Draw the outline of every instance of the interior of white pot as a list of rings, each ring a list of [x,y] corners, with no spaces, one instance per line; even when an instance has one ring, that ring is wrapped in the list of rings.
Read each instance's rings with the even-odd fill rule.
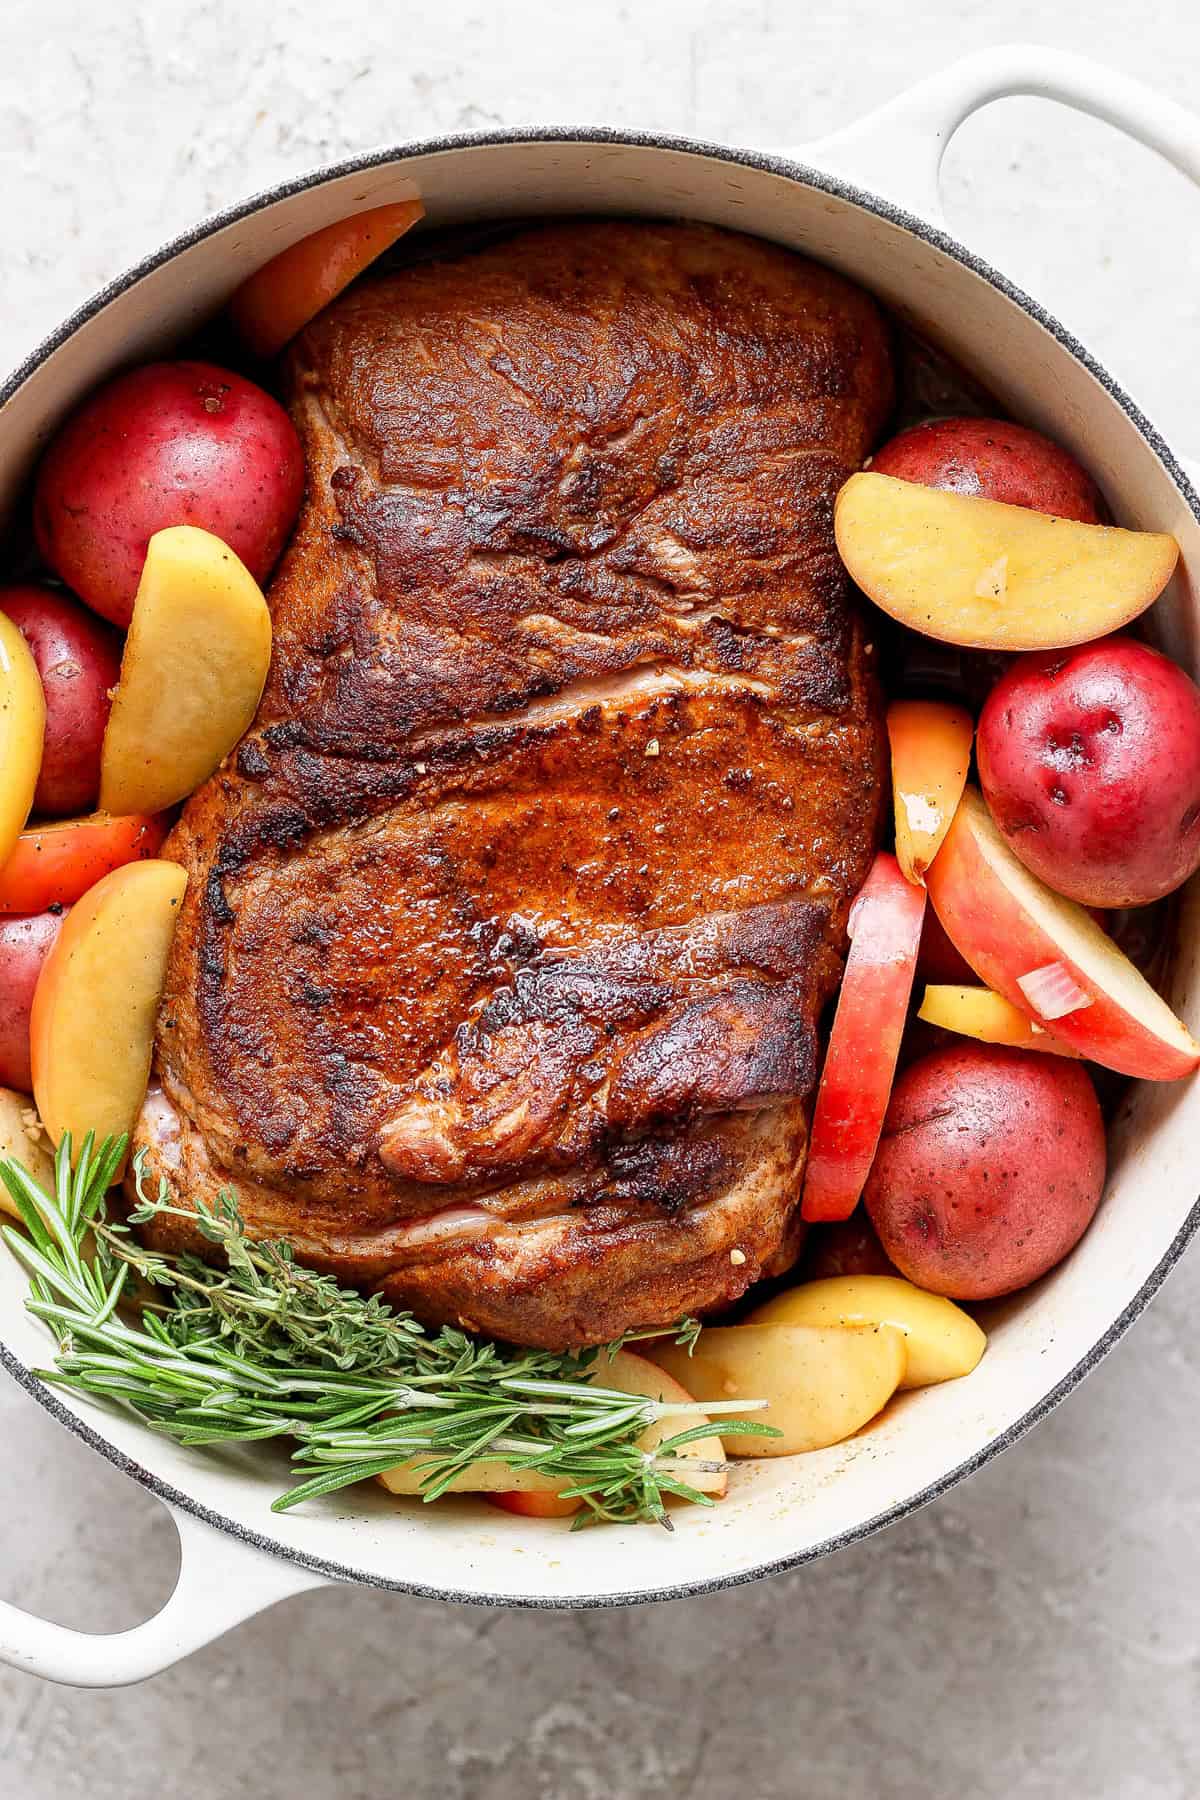
[[[468,1500],[424,1508],[360,1488],[275,1519],[268,1502],[285,1482],[281,1451],[186,1452],[119,1416],[79,1403],[79,1416],[141,1469],[225,1519],[309,1557],[399,1585],[493,1598],[572,1599],[646,1593],[718,1580],[812,1552],[913,1500],[1012,1431],[1088,1358],[1159,1270],[1196,1201],[1193,1146],[1200,1123],[1200,1088],[1191,1083],[1133,1088],[1114,1126],[1110,1184],[1096,1223],[1071,1258],[1036,1288],[993,1311],[987,1355],[971,1378],[902,1396],[865,1435],[820,1454],[739,1464],[728,1500],[710,1512],[682,1508],[672,1538],[646,1526],[570,1534],[563,1523],[517,1519]],[[1158,634],[1196,675],[1196,615],[1190,579],[1200,567],[1200,527],[1157,453],[1118,401],[1049,331],[980,274],[898,225],[838,196],[733,160],[643,144],[539,141],[443,149],[337,176],[224,225],[165,259],[66,336],[14,393],[0,415],[0,509],[13,505],[37,448],[76,399],[114,368],[165,350],[203,321],[245,274],[288,243],[346,213],[419,192],[433,227],[478,218],[578,211],[690,216],[760,234],[823,259],[867,285],[892,309],[961,359],[1015,414],[1065,442],[1095,474],[1122,522],[1175,533],[1183,549],[1183,572],[1155,613]],[[0,1256],[0,1337],[27,1367],[47,1360],[48,1340],[23,1309],[25,1282],[11,1258]],[[1186,902],[1169,997],[1194,1029],[1200,1027],[1195,894]]]

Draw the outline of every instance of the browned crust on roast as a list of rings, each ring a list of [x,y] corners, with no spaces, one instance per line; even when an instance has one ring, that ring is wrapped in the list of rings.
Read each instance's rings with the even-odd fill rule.
[[[722,1303],[793,1254],[795,1193],[816,1066],[815,1023],[840,969],[847,904],[865,874],[880,814],[881,732],[870,657],[832,541],[833,494],[870,447],[891,402],[885,329],[868,299],[827,271],[757,241],[696,226],[581,223],[531,232],[477,255],[358,285],[306,332],[289,359],[294,411],[308,454],[309,497],[271,596],[276,648],[261,711],[238,753],[189,804],[167,848],[191,873],[160,1018],[155,1072],[166,1100],[143,1117],[140,1140],[193,1199],[232,1184],[253,1227],[292,1235],[304,1255],[435,1320],[464,1318],[515,1342],[580,1343]],[[483,1230],[412,1241],[412,1224],[463,1206],[484,1214]]]

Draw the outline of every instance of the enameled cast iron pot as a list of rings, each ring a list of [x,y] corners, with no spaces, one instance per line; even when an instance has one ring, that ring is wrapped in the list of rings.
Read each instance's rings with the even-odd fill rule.
[[[738,1583],[827,1554],[929,1501],[1022,1435],[1079,1381],[1143,1309],[1199,1225],[1194,1146],[1200,1138],[1200,1084],[1136,1086],[1116,1121],[1108,1196],[1090,1232],[1069,1260],[1034,1290],[995,1312],[986,1359],[969,1379],[906,1395],[868,1435],[818,1454],[739,1465],[729,1498],[715,1510],[680,1510],[672,1539],[647,1525],[567,1534],[562,1522],[519,1519],[470,1502],[404,1507],[368,1487],[278,1517],[268,1511],[279,1467],[245,1456],[182,1449],[121,1416],[44,1389],[29,1370],[47,1357],[44,1332],[23,1310],[25,1281],[12,1258],[0,1254],[0,1351],[6,1368],[55,1418],[167,1504],[180,1530],[183,1564],[175,1592],[157,1617],[121,1636],[86,1637],[0,1603],[0,1659],[61,1681],[103,1687],[151,1675],[275,1600],[334,1579],[489,1605],[595,1607],[680,1596]],[[977,108],[1006,94],[1045,95],[1105,119],[1158,149],[1200,182],[1200,121],[1120,76],[1044,49],[1002,49],[970,57],[845,132],[803,152],[773,155],[618,131],[509,130],[384,149],[288,183],[210,220],[149,258],[62,325],[0,391],[0,506],[11,506],[40,446],[77,400],[116,367],[168,351],[210,314],[248,273],[297,238],[355,211],[419,194],[433,226],[508,215],[608,213],[693,217],[764,236],[823,260],[873,290],[886,305],[981,376],[1013,414],[1061,440],[1091,468],[1125,524],[1174,533],[1183,547],[1182,572],[1154,615],[1164,645],[1197,676],[1200,501],[1176,455],[1094,358],[1028,297],[950,238],[939,223],[938,170],[948,137]],[[1168,999],[1200,1028],[1200,906],[1186,901]]]

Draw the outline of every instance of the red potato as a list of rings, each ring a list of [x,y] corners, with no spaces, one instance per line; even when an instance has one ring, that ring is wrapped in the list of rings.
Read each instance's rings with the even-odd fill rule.
[[[927,907],[925,915],[917,971],[918,977],[927,985],[965,986],[976,982],[975,973],[947,935],[933,907]]]
[[[0,918],[0,1085],[31,1094],[30,1012],[39,974],[58,936],[66,913],[64,908],[55,913],[45,912],[30,916]]]
[[[881,851],[852,909],[849,928],[851,944],[816,1098],[801,1203],[802,1218],[810,1222],[848,1218],[858,1201],[874,1154],[894,1078],[921,939],[926,892],[906,880],[895,857]]]
[[[69,595],[44,586],[26,585],[0,589],[0,609],[13,621],[30,647],[44,690],[46,713],[42,761],[34,798],[35,813],[57,817],[85,811],[95,804],[99,787],[100,748],[120,667],[121,646],[119,636]]]
[[[10,857],[0,868],[0,915],[36,913],[55,905],[70,905],[112,870],[127,863],[156,857],[168,832],[165,817],[97,814],[30,827],[22,832]]]
[[[89,606],[122,627],[128,626],[149,540],[158,530],[177,525],[199,526],[224,540],[261,585],[277,561],[296,517],[304,489],[304,461],[298,436],[284,409],[262,389],[231,371],[200,362],[164,362],[133,369],[99,389],[72,415],[51,444],[37,473],[33,506],[36,541],[47,563]]]
[[[1021,657],[1000,681],[984,707],[979,726],[978,757],[981,785],[996,823],[1020,861],[1054,889],[1084,905],[1119,908],[1146,904],[1177,888],[1200,864],[1200,690],[1170,659],[1132,638],[1119,636],[1073,649]]]
[[[861,1205],[846,1219],[812,1227],[799,1268],[799,1281],[806,1282],[829,1278],[865,1275],[892,1275],[896,1270],[885,1253],[865,1208]]]
[[[1089,1076],[1080,1063],[976,1043],[937,1052],[912,1065],[897,1082],[865,1194],[866,1206],[887,1255],[913,1284],[956,1300],[986,1300],[1026,1286],[1060,1262],[1081,1238],[1100,1202],[1106,1170],[1106,1141],[1101,1111]]]
[[[990,499],[1086,523],[1099,523],[1105,515],[1103,502],[1090,476],[1068,452],[1034,430],[997,419],[960,417],[927,421],[899,434],[877,452],[870,466],[876,472],[922,485]]]
[[[1012,652],[969,649],[903,630],[892,633],[879,621],[879,636],[884,636],[881,672],[891,695],[897,698],[925,699],[938,698],[966,705],[973,714],[977,714],[997,681],[1013,662]]]

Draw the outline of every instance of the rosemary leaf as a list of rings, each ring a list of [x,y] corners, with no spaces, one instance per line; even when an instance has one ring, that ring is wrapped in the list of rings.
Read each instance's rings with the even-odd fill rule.
[[[296,1481],[273,1505],[280,1513],[420,1458],[422,1497],[430,1503],[447,1491],[460,1471],[484,1457],[543,1472],[585,1503],[574,1524],[652,1520],[670,1529],[664,1496],[712,1505],[685,1477],[724,1466],[679,1457],[684,1446],[715,1435],[710,1422],[688,1425],[649,1451],[639,1442],[650,1423],[706,1413],[699,1405],[650,1401],[602,1385],[595,1378],[623,1343],[670,1335],[691,1351],[701,1326],[693,1319],[579,1352],[519,1350],[476,1339],[455,1328],[427,1331],[415,1319],[297,1262],[290,1244],[250,1239],[231,1193],[192,1209],[180,1203],[163,1179],[152,1190],[140,1155],[131,1164],[134,1204],[126,1220],[108,1215],[108,1191],[125,1159],[124,1138],[95,1143],[89,1133],[72,1168],[69,1138],[58,1147],[53,1192],[44,1191],[13,1159],[0,1159],[0,1179],[18,1207],[25,1230],[0,1226],[0,1234],[30,1275],[29,1310],[55,1334],[59,1355],[42,1379],[128,1409],[154,1429],[188,1446],[291,1438]],[[213,1263],[190,1253],[160,1253],[141,1246],[129,1228],[161,1218],[188,1219],[221,1256]],[[721,1418],[720,1434],[778,1435],[760,1422]],[[140,1311],[121,1314],[133,1280],[142,1283]]]

